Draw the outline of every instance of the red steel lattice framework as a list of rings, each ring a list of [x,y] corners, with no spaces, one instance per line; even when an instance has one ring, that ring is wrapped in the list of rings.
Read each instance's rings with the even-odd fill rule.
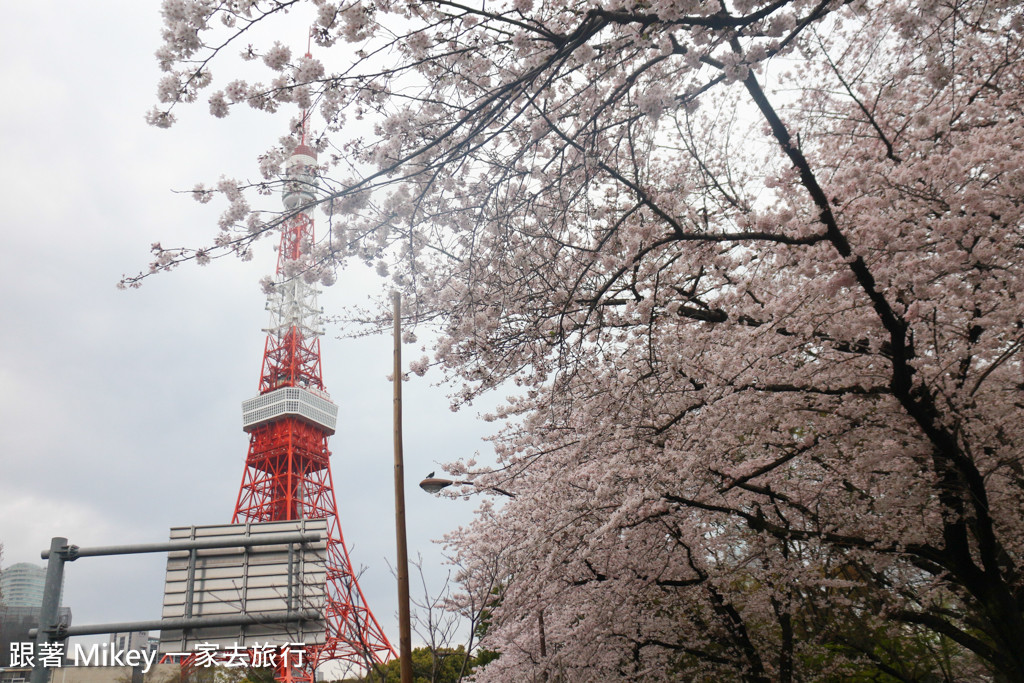
[[[268,326],[258,395],[243,404],[244,430],[251,435],[246,464],[234,512],[233,523],[327,518],[328,522],[327,565],[326,643],[308,650],[309,669],[301,673],[285,666],[278,669],[278,681],[310,680],[313,666],[334,658],[365,667],[388,660],[396,654],[365,601],[343,540],[331,472],[328,439],[334,432],[337,409],[324,388],[321,367],[319,317],[315,288],[302,277],[303,261],[313,241],[313,220],[301,210],[314,199],[316,155],[304,136],[287,163],[283,202],[290,216],[283,225],[274,284],[267,297],[272,320]]]

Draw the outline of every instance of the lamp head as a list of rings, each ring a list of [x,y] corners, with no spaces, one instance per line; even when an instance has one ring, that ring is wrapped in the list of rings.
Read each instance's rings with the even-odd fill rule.
[[[443,489],[455,483],[454,481],[440,478],[428,477],[420,482],[419,486],[425,491],[432,494],[438,493]]]

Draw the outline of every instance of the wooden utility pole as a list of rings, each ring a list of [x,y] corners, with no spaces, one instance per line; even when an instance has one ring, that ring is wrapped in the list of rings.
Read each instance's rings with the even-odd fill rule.
[[[402,401],[401,394],[402,378],[401,355],[401,294],[396,291],[392,295],[394,318],[394,365],[393,376],[394,398],[393,420],[394,430],[394,460],[397,560],[397,569],[399,608],[401,683],[413,683],[413,676],[411,656],[411,632],[410,599],[405,513],[403,443],[402,436]]]

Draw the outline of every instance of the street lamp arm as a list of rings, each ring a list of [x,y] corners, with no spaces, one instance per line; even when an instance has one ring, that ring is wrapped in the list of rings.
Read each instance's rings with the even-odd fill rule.
[[[491,490],[511,498],[517,497],[512,493],[498,487],[491,486],[493,487],[485,487],[489,490]]]

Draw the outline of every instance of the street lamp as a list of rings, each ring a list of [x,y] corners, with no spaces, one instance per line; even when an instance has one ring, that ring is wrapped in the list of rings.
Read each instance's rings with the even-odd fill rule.
[[[458,481],[440,478],[428,477],[421,481],[419,485],[424,491],[433,494],[438,493],[443,489],[449,486],[456,485],[468,485],[476,487],[482,490],[489,490],[511,498],[515,498],[515,494],[494,486],[481,486],[471,481]]]

